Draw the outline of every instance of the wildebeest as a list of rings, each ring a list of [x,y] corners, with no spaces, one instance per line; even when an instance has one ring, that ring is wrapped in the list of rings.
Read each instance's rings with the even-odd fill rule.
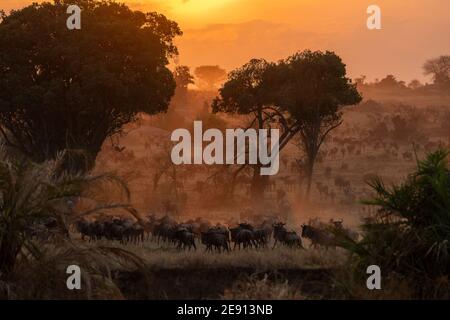
[[[239,223],[238,227],[230,229],[231,235],[231,241],[235,243],[234,244],[233,250],[236,249],[236,245],[240,250],[242,244],[244,249],[254,246],[256,248],[257,246],[254,235],[254,227],[247,223]]]
[[[330,222],[331,223],[333,227],[333,231],[336,237],[341,238],[344,240],[347,238],[353,241],[357,241],[359,237],[359,233],[355,231],[348,228],[345,228],[343,224],[343,219],[337,220],[338,221],[331,219]]]
[[[252,247],[252,243],[256,248],[256,245],[254,241],[254,237],[253,232],[252,230],[244,229],[240,229],[237,233],[234,242],[234,248],[232,249],[236,249],[236,244],[240,250],[241,246],[242,243],[244,249],[249,248],[247,247]]]
[[[138,223],[134,223],[127,229],[128,231],[128,238],[127,240],[132,243],[137,244],[144,241],[145,235],[144,228],[140,225]]]
[[[272,223],[268,222],[270,221],[265,220],[260,226],[258,229],[254,230],[254,240],[258,246],[259,247],[266,247],[268,242],[270,241],[273,231]]]
[[[259,247],[265,247],[267,244],[267,237],[266,233],[264,229],[257,229],[253,231],[253,240],[255,244]]]
[[[104,221],[97,220],[93,221],[89,221],[82,219],[77,221],[75,225],[77,230],[81,235],[82,240],[88,237],[89,242],[100,240],[103,238],[113,241],[118,241],[124,244],[128,242],[136,244],[144,241],[144,228],[140,224],[129,219],[112,218]]]
[[[285,236],[283,241],[285,245],[286,245],[289,247],[294,248],[294,247],[303,249],[303,247],[301,239],[299,235],[294,231],[288,231]]]
[[[158,244],[162,241],[166,242],[169,241],[169,242],[173,240],[174,238],[174,233],[177,225],[171,222],[161,222],[155,226],[154,229],[154,236],[156,239]]]
[[[76,230],[81,234],[81,238],[83,241],[87,237],[89,241],[97,240],[98,238],[96,234],[96,231],[92,222],[87,221],[83,219],[81,219],[76,222]]]
[[[274,249],[276,245],[279,242],[289,247],[294,248],[294,247],[303,249],[303,247],[301,239],[295,231],[289,231],[285,228],[285,224],[281,222],[274,224],[273,236],[274,236],[275,241],[273,247]]]
[[[206,246],[205,251],[208,252],[208,251],[212,252],[213,248],[217,250],[220,253],[222,248],[225,251],[229,251],[229,239],[226,234],[217,230],[209,230],[206,232],[201,232],[201,242]]]
[[[143,224],[144,232],[145,235],[147,240],[151,239],[150,238],[150,235],[153,235],[156,222],[156,218],[154,214],[151,214],[147,216],[147,221]]]
[[[175,230],[174,237],[178,242],[177,247],[177,249],[182,249],[180,248],[186,249],[186,248],[190,251],[192,247],[195,251],[196,249],[195,240],[195,236],[188,228],[184,227],[180,227]]]
[[[69,231],[65,224],[61,221],[54,217],[49,216],[34,220],[32,224],[29,224],[26,228],[27,233],[29,237],[45,240],[53,239],[55,237],[59,235],[68,238],[69,236]]]
[[[325,248],[334,247],[336,246],[336,243],[334,235],[330,232],[325,229],[319,229],[319,228],[308,225],[303,224],[302,227],[302,237],[310,239],[311,242],[310,247],[324,246]]]

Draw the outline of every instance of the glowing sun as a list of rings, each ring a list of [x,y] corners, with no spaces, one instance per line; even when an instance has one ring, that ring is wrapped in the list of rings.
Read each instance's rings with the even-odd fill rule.
[[[182,15],[191,15],[204,14],[210,11],[216,10],[236,0],[177,0],[173,5],[173,9],[177,14]]]

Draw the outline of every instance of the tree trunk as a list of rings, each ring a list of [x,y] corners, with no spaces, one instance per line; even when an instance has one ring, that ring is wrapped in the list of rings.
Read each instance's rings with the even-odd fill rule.
[[[0,248],[0,278],[6,278],[13,269],[17,258],[17,256],[20,250],[20,244],[18,243],[18,239],[13,238],[6,234],[1,241]]]
[[[257,164],[253,166],[253,174],[251,186],[251,196],[252,200],[256,203],[260,203],[264,196],[265,182],[267,181],[261,174],[261,169],[263,165],[260,162],[258,156]],[[258,129],[264,129],[264,122],[262,110],[262,106],[259,106],[256,116],[257,120],[257,125]]]
[[[306,173],[306,180],[307,186],[306,184],[305,199],[307,200],[309,199],[312,183],[312,179],[313,175],[315,160],[316,157],[315,156],[311,156],[307,158]]]
[[[265,185],[265,181],[263,176],[261,176],[261,165],[257,164],[259,165],[255,165],[255,167],[253,171],[253,175],[251,185],[251,196],[252,200],[256,201],[256,202],[261,200],[263,198]]]

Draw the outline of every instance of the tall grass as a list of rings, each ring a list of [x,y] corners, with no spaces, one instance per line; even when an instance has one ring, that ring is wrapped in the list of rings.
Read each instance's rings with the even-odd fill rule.
[[[110,174],[94,175],[83,173],[70,173],[63,167],[68,164],[66,154],[59,155],[56,159],[42,163],[35,163],[24,157],[7,153],[5,149],[0,149],[0,298],[61,298],[69,295],[74,299],[81,294],[85,298],[94,298],[99,291],[105,291],[106,296],[120,297],[117,287],[112,286],[110,272],[111,267],[115,265],[140,266],[142,261],[136,256],[125,250],[112,247],[87,247],[81,242],[70,239],[68,229],[71,222],[76,218],[72,212],[70,202],[88,202],[90,205],[76,215],[91,214],[105,209],[120,208],[134,214],[135,210],[128,205],[129,193],[123,182],[115,176]],[[82,268],[84,291],[70,293],[65,286],[65,268],[71,264],[77,264]],[[97,201],[96,196],[106,185],[110,189],[113,185],[122,190],[125,197],[124,203]],[[50,231],[42,224],[46,221],[53,221],[53,226]]]

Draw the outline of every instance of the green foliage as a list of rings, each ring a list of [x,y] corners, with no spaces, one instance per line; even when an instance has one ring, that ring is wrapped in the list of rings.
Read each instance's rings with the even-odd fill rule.
[[[167,67],[168,59],[178,53],[172,41],[175,36],[182,35],[176,23],[155,12],[147,13],[131,10],[125,5],[110,1],[82,0],[55,0],[53,4],[46,2],[39,4],[35,3],[3,17],[0,23],[0,114],[1,132],[5,141],[36,161],[42,161],[55,157],[57,153],[65,149],[85,149],[95,158],[105,138],[121,130],[122,125],[133,120],[136,114],[140,112],[151,114],[166,111],[175,89],[175,83],[172,73]],[[66,26],[67,6],[76,4],[81,7],[81,30],[68,30]]]
[[[439,150],[428,155],[426,159],[418,162],[417,170],[402,184],[389,187],[379,178],[373,179],[368,183],[376,193],[375,198],[365,203],[379,207],[378,213],[363,224],[364,238],[359,242],[347,242],[343,246],[352,251],[356,270],[363,273],[366,267],[372,264],[380,265],[383,274],[394,274],[415,284],[416,295],[423,297],[429,295],[436,282],[443,278],[447,278],[446,294],[449,295],[448,277],[450,269],[450,174],[447,161],[448,151]]]

